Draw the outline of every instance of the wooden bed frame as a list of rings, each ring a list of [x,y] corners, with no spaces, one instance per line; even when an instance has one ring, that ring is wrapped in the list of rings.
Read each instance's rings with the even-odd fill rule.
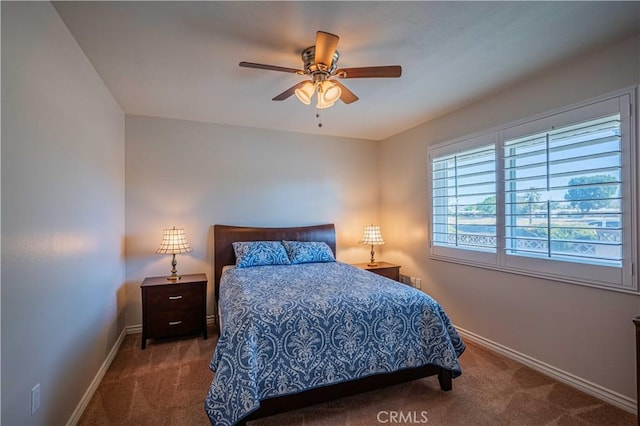
[[[261,401],[260,408],[241,420],[238,424],[242,425],[249,421],[283,412],[292,410],[319,403],[430,376],[437,375],[441,389],[446,392],[452,390],[452,379],[451,372],[434,365],[402,370],[394,373],[379,374],[356,380],[313,389],[291,395],[271,398]],[[313,226],[281,228],[262,228],[221,225],[214,225],[214,280],[216,308],[218,304],[220,280],[223,266],[235,264],[235,254],[232,246],[232,242],[245,241],[274,241],[285,240],[308,241],[322,241],[328,244],[335,254],[336,249],[335,228],[333,223]]]

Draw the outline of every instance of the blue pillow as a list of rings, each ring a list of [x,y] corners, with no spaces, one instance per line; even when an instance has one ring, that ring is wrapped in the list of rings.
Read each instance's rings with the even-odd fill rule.
[[[253,241],[251,242],[233,242],[233,246],[236,257],[236,268],[242,268],[269,265],[287,265],[291,263],[283,244],[279,241]]]
[[[310,242],[288,241],[282,241],[284,246],[292,264],[329,262],[334,262],[336,261],[333,253],[330,247],[324,242]]]

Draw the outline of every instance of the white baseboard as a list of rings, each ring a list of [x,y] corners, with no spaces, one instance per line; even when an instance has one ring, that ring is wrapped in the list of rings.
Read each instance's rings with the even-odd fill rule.
[[[134,334],[138,334],[142,332],[142,324],[137,324],[139,325],[127,326],[123,329],[103,363],[70,418],[66,424],[66,426],[71,426],[76,425],[97,389],[100,383],[114,359],[123,342],[126,335]],[[206,322],[208,325],[217,323],[215,315],[208,315]]]
[[[636,415],[637,411],[637,402],[631,398],[579,377],[573,374],[557,368],[529,356],[497,343],[464,329],[456,326],[456,328],[462,337],[478,345],[516,361],[555,379],[579,390]]]
[[[126,328],[124,328],[118,337],[112,348],[80,401],[66,424],[68,426],[76,425],[97,389],[100,383],[114,359],[124,340],[126,334]]]
[[[128,326],[124,329],[126,329],[126,334],[129,335],[134,334],[138,334],[142,333],[142,326],[141,324],[137,324],[139,325]]]

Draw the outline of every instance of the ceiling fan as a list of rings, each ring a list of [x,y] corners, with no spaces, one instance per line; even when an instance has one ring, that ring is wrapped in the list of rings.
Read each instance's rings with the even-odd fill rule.
[[[321,109],[331,107],[339,98],[347,105],[360,99],[337,79],[362,78],[396,78],[402,75],[402,67],[397,65],[349,68],[338,68],[337,63],[340,55],[336,49],[339,39],[337,35],[322,31],[317,31],[315,45],[303,50],[301,56],[305,69],[299,69],[248,62],[240,62],[239,66],[244,67],[291,73],[299,75],[308,75],[310,79],[301,82],[291,87],[273,98],[274,101],[282,101],[294,94],[303,104],[310,105],[313,96],[317,91],[317,99],[316,108]]]

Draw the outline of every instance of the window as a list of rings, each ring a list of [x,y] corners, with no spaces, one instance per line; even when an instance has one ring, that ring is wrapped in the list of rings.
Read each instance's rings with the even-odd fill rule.
[[[431,257],[479,265],[584,284],[638,290],[632,273],[636,252],[633,184],[635,151],[632,142],[631,111],[633,92],[627,93],[516,124],[508,125],[486,135],[449,142],[430,149],[432,219],[431,224]]]

